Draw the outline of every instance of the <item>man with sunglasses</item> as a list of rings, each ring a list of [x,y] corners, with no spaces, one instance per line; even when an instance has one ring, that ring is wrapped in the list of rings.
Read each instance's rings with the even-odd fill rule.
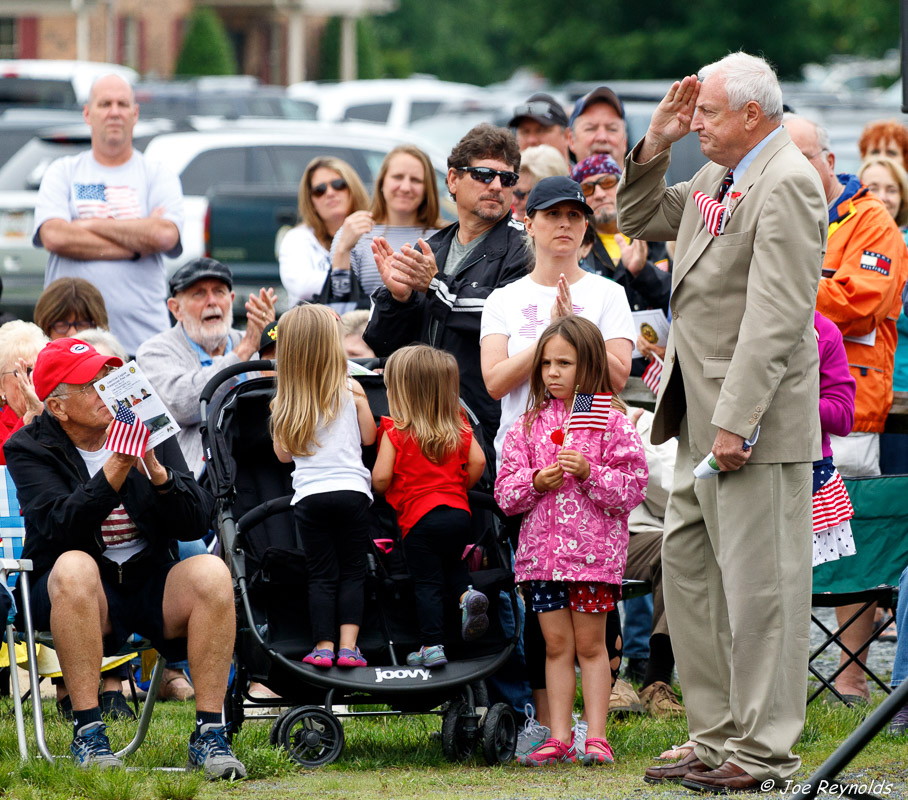
[[[557,149],[568,164],[570,158],[568,146],[568,118],[563,108],[551,95],[544,93],[535,93],[523,104],[516,107],[512,118],[507,126],[515,130],[518,146],[521,152],[530,147],[543,144],[549,145]]]
[[[571,177],[579,183],[593,210],[596,233],[593,248],[580,266],[617,282],[624,288],[632,311],[656,308],[667,311],[671,287],[670,261],[664,243],[629,240],[618,231],[617,218],[617,187],[621,174],[621,169],[614,159],[606,154],[591,155],[573,167]]]
[[[79,339],[65,338],[49,343],[37,356],[33,375],[35,391],[46,410],[4,444],[8,468],[17,489],[26,529],[23,557],[33,560],[31,596],[32,621],[37,630],[51,630],[73,707],[72,757],[82,767],[115,768],[123,765],[111,749],[99,705],[98,689],[102,654],[112,655],[136,632],[149,638],[161,654],[173,659],[189,657],[196,694],[196,728],[189,741],[189,765],[212,778],[245,777],[245,768],[231,753],[221,715],[236,632],[230,573],[221,558],[206,554],[178,562],[177,541],[195,541],[209,529],[214,501],[194,480],[174,439],[168,439],[139,458],[107,449],[107,435],[113,416],[93,385],[123,363],[119,358],[104,356]]]
[[[140,112],[130,85],[118,76],[110,75],[96,79],[82,113],[91,130],[91,150],[58,159],[47,169],[40,186],[35,212],[33,245],[50,251],[44,286],[63,276],[88,279],[102,293],[109,316],[109,327],[130,355],[135,353],[142,342],[170,325],[166,305],[166,278],[163,256],[177,257],[182,253],[181,234],[184,218],[183,197],[179,179],[166,165],[149,162],[133,146],[133,130]]]
[[[458,221],[428,239],[394,252],[383,239],[376,239],[373,250],[384,285],[372,294],[373,310],[363,337],[377,355],[385,356],[402,346],[418,341],[449,351],[459,360],[462,398],[480,420],[487,444],[494,440],[500,417],[500,404],[488,395],[481,375],[479,339],[480,323],[485,300],[493,290],[526,275],[528,255],[524,242],[523,224],[511,218],[512,193],[518,179],[520,155],[516,140],[508,130],[481,123],[466,134],[448,157],[447,186],[457,205]]]

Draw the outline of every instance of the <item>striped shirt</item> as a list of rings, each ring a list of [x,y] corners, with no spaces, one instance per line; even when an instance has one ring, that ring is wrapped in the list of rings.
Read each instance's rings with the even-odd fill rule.
[[[424,241],[437,232],[437,228],[424,228],[420,226],[399,226],[375,225],[372,231],[361,236],[351,252],[351,268],[359,280],[365,295],[370,295],[377,288],[383,285],[371,250],[373,238],[384,237],[394,251],[398,251],[405,243],[417,248],[417,240],[421,237]],[[330,252],[330,258],[333,264],[338,238],[344,228],[340,228],[335,235]]]

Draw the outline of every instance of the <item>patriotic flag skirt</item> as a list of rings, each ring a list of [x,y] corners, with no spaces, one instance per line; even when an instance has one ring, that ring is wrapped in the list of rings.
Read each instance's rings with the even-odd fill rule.
[[[855,554],[856,550],[849,520],[854,516],[854,511],[841,476],[834,466],[832,457],[828,457],[814,463],[813,522],[813,566]]]

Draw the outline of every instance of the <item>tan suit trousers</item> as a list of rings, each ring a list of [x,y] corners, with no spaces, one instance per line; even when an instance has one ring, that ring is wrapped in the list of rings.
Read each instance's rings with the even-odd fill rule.
[[[803,729],[806,707],[812,570],[812,467],[811,463],[747,464],[740,470],[706,480],[696,480],[691,472],[704,455],[690,450],[686,415],[682,422],[672,491],[666,515],[662,558],[665,605],[691,736],[698,744],[695,754],[713,769],[729,759],[759,781],[787,778],[797,770],[801,760],[791,752]]]

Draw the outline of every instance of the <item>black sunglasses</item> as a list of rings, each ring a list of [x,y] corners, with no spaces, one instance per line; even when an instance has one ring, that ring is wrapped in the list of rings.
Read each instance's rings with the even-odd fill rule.
[[[488,185],[492,183],[496,177],[500,178],[502,187],[508,188],[515,186],[519,179],[519,175],[515,172],[497,170],[486,167],[477,167],[470,166],[455,168],[457,171],[468,172],[475,181]]]
[[[529,192],[517,189],[515,189],[513,193],[515,199],[519,200],[523,200],[528,196]]]
[[[585,197],[591,197],[595,192],[597,186],[602,185],[604,189],[608,189],[617,185],[619,181],[618,175],[610,174],[605,174],[594,180],[581,182],[581,188]]]
[[[341,178],[337,178],[327,182],[323,182],[312,187],[310,191],[313,197],[322,197],[327,191],[329,186],[339,192],[348,189],[348,185],[345,179]]]

